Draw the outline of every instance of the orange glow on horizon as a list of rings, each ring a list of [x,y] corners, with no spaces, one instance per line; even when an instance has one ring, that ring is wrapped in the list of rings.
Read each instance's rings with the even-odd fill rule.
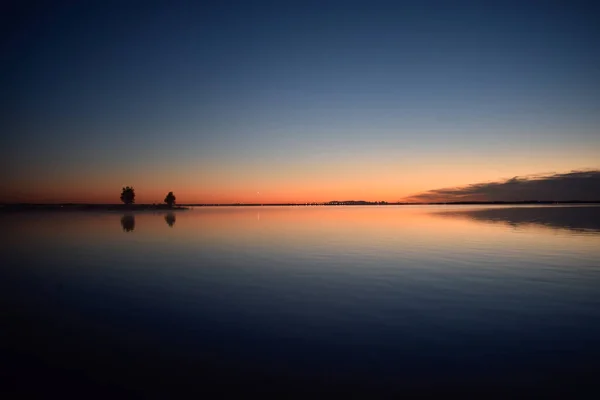
[[[118,174],[113,170],[105,174],[74,171],[68,175],[52,177],[33,175],[16,178],[2,183],[0,187],[5,194],[5,202],[58,203],[88,203],[111,204],[120,203],[119,195],[123,186],[134,186],[136,193],[136,204],[162,203],[167,193],[173,191],[179,204],[227,204],[244,203],[257,204],[318,203],[351,200],[398,202],[420,193],[434,189],[465,186],[476,183],[497,181],[531,173],[567,172],[575,168],[527,167],[517,164],[502,169],[492,166],[474,168],[470,165],[452,165],[439,162],[418,166],[413,169],[385,166],[377,168],[370,164],[364,168],[351,168],[347,165],[315,168],[304,171],[297,166],[293,167],[287,166],[275,171],[250,168],[246,171],[222,170],[215,168],[192,168],[157,171],[136,171],[126,174]]]

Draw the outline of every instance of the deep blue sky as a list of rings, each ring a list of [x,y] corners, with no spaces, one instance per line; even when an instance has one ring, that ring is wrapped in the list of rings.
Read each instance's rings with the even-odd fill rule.
[[[594,2],[560,1],[417,1],[413,2],[339,1],[232,1],[200,2],[103,1],[99,2],[43,2],[13,5],[3,17],[2,93],[4,169],[15,196],[67,201],[66,188],[78,187],[97,199],[107,190],[134,183],[155,197],[164,191],[177,189],[191,201],[254,199],[258,190],[270,199],[325,200],[334,195],[391,200],[419,190],[523,174],[600,166],[600,18]]]

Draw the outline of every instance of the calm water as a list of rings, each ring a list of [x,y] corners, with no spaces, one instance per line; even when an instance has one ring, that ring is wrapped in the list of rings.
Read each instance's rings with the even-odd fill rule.
[[[29,381],[21,390],[34,387],[97,390],[136,390],[154,394],[184,388],[201,392],[209,387],[284,390],[291,393],[344,389],[376,393],[435,388],[580,390],[600,368],[600,207],[469,207],[465,206],[287,207],[201,208],[174,214],[140,213],[125,215],[114,213],[52,212],[0,214],[4,237],[1,250],[1,287],[4,305],[4,337],[13,382]]]

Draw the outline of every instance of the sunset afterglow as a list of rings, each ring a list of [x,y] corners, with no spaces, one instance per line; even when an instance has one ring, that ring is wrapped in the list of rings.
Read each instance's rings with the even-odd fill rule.
[[[486,7],[477,3],[427,6],[420,3],[390,2],[383,4],[336,2],[298,4],[249,2],[233,7],[216,2],[211,5],[148,5],[142,13],[132,4],[120,7],[57,4],[16,11],[7,44],[2,80],[5,115],[2,142],[4,165],[1,186],[5,202],[75,203],[118,203],[121,186],[134,185],[138,203],[158,203],[172,190],[180,203],[300,203],[339,200],[404,201],[429,190],[500,181],[533,174],[563,174],[575,170],[600,169],[600,100],[596,20],[578,4],[499,3]]]

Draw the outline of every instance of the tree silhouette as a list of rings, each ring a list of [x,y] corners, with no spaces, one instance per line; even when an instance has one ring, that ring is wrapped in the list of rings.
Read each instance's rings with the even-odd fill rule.
[[[164,200],[164,201],[169,207],[173,207],[173,205],[175,202],[176,198],[173,193],[172,191],[168,193]]]
[[[134,188],[132,187],[127,186],[122,188],[122,192],[120,198],[123,203],[127,205],[132,204],[134,203],[135,199],[135,195]]]

